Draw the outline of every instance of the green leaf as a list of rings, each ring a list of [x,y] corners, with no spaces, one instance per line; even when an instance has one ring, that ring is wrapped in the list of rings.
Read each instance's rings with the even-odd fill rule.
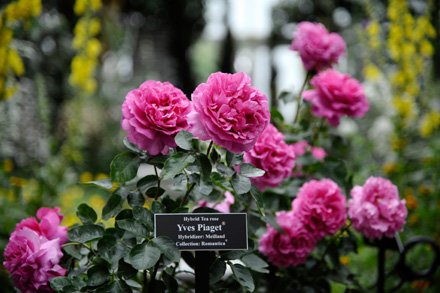
[[[230,181],[223,177],[218,173],[217,172],[213,172],[211,178],[214,184],[222,189],[230,191],[234,191],[233,189]]]
[[[210,153],[210,157],[211,159],[214,163],[218,163],[220,161],[221,157],[221,156],[217,151],[215,148],[212,148]]]
[[[70,241],[76,242],[83,243],[100,238],[104,235],[105,231],[105,230],[102,226],[94,225],[85,225],[81,226],[75,226],[70,229],[67,231],[67,235]]]
[[[110,279],[110,275],[108,269],[103,266],[99,265],[95,265],[88,269],[87,274],[88,278],[87,285],[90,286],[98,286],[103,284]]]
[[[146,152],[141,149],[134,143],[127,139],[129,138],[125,137],[123,141],[124,145],[130,150],[136,153],[143,153]]]
[[[61,276],[57,276],[59,277],[55,277],[50,280],[50,285],[53,290],[58,291],[62,291],[65,286],[72,286],[73,284],[70,278]]]
[[[221,163],[218,163],[216,168],[219,174],[224,177],[231,177],[236,173],[234,169],[232,168],[227,167],[223,162],[219,162]]]
[[[197,163],[199,167],[200,172],[202,179],[205,178],[209,178],[211,174],[212,169],[212,165],[209,159],[206,155],[203,154],[199,154],[197,157]]]
[[[250,193],[254,200],[255,200],[259,213],[263,216],[265,215],[265,204],[263,196],[263,193],[254,185],[252,185],[250,189]]]
[[[95,185],[106,189],[109,190],[113,188],[113,184],[111,180],[109,178],[106,178],[98,180],[94,181],[90,181],[83,184],[90,185]]]
[[[162,188],[155,187],[151,187],[145,192],[146,196],[151,197],[149,198],[154,198],[159,197],[164,194],[166,190]]]
[[[143,207],[137,206],[136,205],[133,209],[133,215],[134,219],[135,219],[146,226],[150,232],[153,231],[154,227],[154,214],[149,210]]]
[[[166,206],[167,212],[169,213],[178,208],[179,208],[179,204],[175,201],[169,198],[170,197],[166,197],[162,199],[162,204]]]
[[[118,271],[117,275],[121,278],[123,278],[126,280],[133,278],[139,272],[129,264],[127,263],[122,259],[120,259],[118,265]]]
[[[229,151],[227,151],[226,154],[226,161],[229,167],[233,167],[239,165],[243,160],[243,153],[238,153],[240,154],[233,153]]]
[[[291,92],[283,91],[283,93],[282,91],[278,97],[278,99],[284,101],[282,102],[287,103],[293,100],[293,94]]]
[[[269,212],[268,211],[265,215],[265,219],[268,224],[276,230],[282,234],[285,235],[286,233],[283,228],[279,225],[277,219],[275,215]]]
[[[178,288],[178,284],[175,278],[170,275],[164,271],[163,270],[162,278],[163,276],[163,280],[168,290],[173,293],[177,292]]]
[[[239,194],[243,194],[249,192],[249,191],[251,187],[251,182],[249,178],[245,177],[242,176],[238,174],[234,174],[231,180],[232,186],[238,195]]]
[[[209,283],[212,284],[213,284],[219,281],[224,275],[226,270],[226,266],[225,262],[220,259],[216,258],[214,262],[210,267],[209,272]]]
[[[116,221],[116,225],[120,228],[133,234],[137,236],[143,237],[145,238],[149,236],[149,230],[141,223],[134,219],[126,219],[122,220]]]
[[[152,205],[151,210],[154,214],[161,213],[167,213],[167,209],[166,208],[163,204],[156,200],[157,201],[153,201]]]
[[[179,152],[168,158],[164,165],[161,175],[164,179],[170,179],[172,178],[183,170],[186,166],[195,161],[195,157],[191,154],[187,153]]]
[[[120,188],[115,191],[108,200],[103,208],[102,213],[102,217],[104,220],[108,220],[109,218],[113,217],[119,213],[122,209],[122,207],[127,195],[125,189]]]
[[[143,270],[148,269],[154,266],[160,258],[161,252],[158,248],[144,244],[139,244],[133,247],[129,254],[128,259],[125,259],[126,262],[132,265],[135,269],[139,270]]]
[[[169,238],[164,236],[160,236],[158,237],[157,237],[152,240],[152,244],[158,248],[166,257],[175,262],[179,262],[180,260],[180,252],[174,242]]]
[[[253,292],[255,288],[254,282],[251,274],[248,269],[247,269],[243,266],[239,264],[236,264],[228,263],[232,270],[234,279],[245,289],[248,291]]]
[[[225,253],[221,254],[221,259],[226,260],[230,260],[239,259],[246,254],[247,254],[247,252],[242,250],[232,250],[234,251],[229,251]]]
[[[181,148],[187,150],[191,150],[192,148],[192,142],[193,134],[190,132],[186,131],[182,129],[176,136],[175,139],[176,144]]]
[[[73,286],[77,289],[76,291],[80,290],[81,289],[86,286],[87,286],[87,284],[83,279],[81,276],[75,276],[70,280],[72,280]]]
[[[116,237],[112,235],[108,234],[105,234],[99,241],[97,246],[98,248],[98,253],[103,257],[114,263],[118,261],[124,256],[125,252],[126,251],[125,246],[116,240]]]
[[[284,121],[284,118],[282,114],[274,107],[272,107],[270,111],[271,113],[271,120],[274,120],[275,118],[282,122]]]
[[[84,203],[83,203],[78,206],[76,213],[78,217],[84,225],[85,224],[94,224],[97,220],[97,215],[93,208]]]
[[[128,200],[128,204],[133,208],[135,206],[143,206],[145,202],[145,199],[142,193],[138,191],[133,191],[129,193],[127,200]]]
[[[269,266],[266,262],[256,255],[252,253],[243,256],[241,259],[246,266],[250,269],[257,272],[265,273],[269,273],[269,270],[266,268]]]
[[[265,171],[258,168],[249,163],[242,163],[240,166],[240,175],[246,177],[259,177],[264,175],[265,173]]]
[[[141,190],[141,192],[145,192],[148,188],[155,186],[157,186],[159,178],[155,175],[147,175],[139,180],[137,183],[137,188]]]
[[[119,154],[112,160],[110,167],[110,177],[113,182],[126,182],[132,180],[137,174],[138,169],[141,161],[140,157],[139,157],[134,154],[130,152]]]
[[[130,293],[134,292],[132,290],[127,284],[124,280],[119,280],[121,279],[114,281],[103,287],[98,289],[96,292],[99,293]]]

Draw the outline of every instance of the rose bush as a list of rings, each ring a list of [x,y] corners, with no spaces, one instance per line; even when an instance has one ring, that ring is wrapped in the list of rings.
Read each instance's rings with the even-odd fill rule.
[[[333,63],[337,63],[338,59],[345,54],[346,45],[341,36],[335,33],[329,33],[323,24],[304,21],[298,24],[290,49],[298,52],[303,62],[304,66],[307,70],[315,70],[319,71],[326,67],[330,67]]]
[[[267,187],[276,187],[286,178],[291,176],[293,167],[295,166],[295,155],[292,148],[284,142],[284,135],[277,130],[272,124],[269,124],[263,132],[258,138],[256,143],[250,151],[244,153],[243,162],[252,164],[254,166],[265,171],[263,176],[255,178],[251,178],[251,182],[263,191]]]
[[[270,119],[267,97],[256,88],[251,86],[251,78],[246,74],[241,72],[233,74],[218,72],[210,75],[206,83],[200,84],[195,90],[192,95],[192,99],[194,110],[188,118],[192,128],[189,131],[202,140],[212,140],[216,145],[221,146],[232,152],[237,153],[250,150],[266,127]]]
[[[148,151],[151,155],[164,154],[168,154],[169,148],[177,146],[174,140],[174,138],[181,129],[187,129],[189,125],[186,118],[192,109],[191,103],[181,90],[176,88],[168,82],[161,83],[157,81],[149,80],[141,84],[140,88],[132,90],[128,93],[122,106],[122,111],[123,117],[121,123],[123,129],[128,132],[127,139],[136,144],[142,149]]]
[[[397,231],[402,231],[407,214],[406,201],[405,199],[400,200],[397,187],[388,180],[380,177],[370,177],[363,186],[355,186],[351,191],[352,198],[349,201],[348,214],[352,222],[354,228],[368,238],[376,238],[381,239],[384,235],[388,237],[393,237]]]
[[[364,115],[369,109],[369,104],[364,93],[363,88],[356,79],[350,77],[350,75],[340,73],[333,69],[329,69],[321,72],[312,78],[311,83],[315,88],[302,93],[304,100],[308,101],[312,103],[312,114],[316,116],[326,118],[331,125],[338,126],[340,117],[347,115],[353,117],[359,117]]]

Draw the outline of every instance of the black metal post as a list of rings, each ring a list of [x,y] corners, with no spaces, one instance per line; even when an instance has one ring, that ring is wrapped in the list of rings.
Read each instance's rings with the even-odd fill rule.
[[[195,254],[195,292],[198,293],[208,293],[209,291],[209,252],[207,251],[196,251]]]

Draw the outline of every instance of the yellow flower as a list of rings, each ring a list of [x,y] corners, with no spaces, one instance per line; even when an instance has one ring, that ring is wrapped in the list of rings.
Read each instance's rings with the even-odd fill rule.
[[[8,57],[10,65],[9,65],[12,69],[14,73],[18,76],[19,76],[23,75],[24,71],[24,66],[20,57],[16,50],[12,49],[8,51]]]
[[[440,126],[440,113],[434,110],[432,110],[432,111],[425,115],[423,117],[420,123],[419,130],[421,136],[427,138],[425,137],[430,137],[435,130]]]
[[[96,194],[93,194],[88,201],[89,205],[94,209],[97,210],[101,210],[104,206],[106,202],[103,199],[100,195]]]
[[[364,68],[364,75],[369,79],[373,80],[377,80],[381,72],[374,64],[370,63],[368,63]]]
[[[414,109],[415,109],[415,105],[413,99],[407,97],[405,98],[393,98],[392,101],[393,106],[396,108],[398,114],[404,118],[405,119],[410,119],[414,118],[415,114]]]
[[[10,180],[11,185],[19,187],[23,187],[26,183],[26,180],[24,178],[14,177],[16,176],[12,176],[11,175]]]
[[[383,167],[383,172],[387,175],[389,175],[395,172],[398,168],[398,164],[394,162],[386,162]]]
[[[413,225],[414,224],[418,222],[418,218],[419,218],[418,214],[411,214],[408,218],[408,222]]]
[[[391,140],[391,146],[393,150],[399,150],[404,148],[406,144],[404,139],[395,138]]]
[[[339,259],[341,265],[345,266],[349,263],[350,259],[350,257],[348,256],[341,256]]]
[[[86,183],[92,181],[93,181],[93,175],[89,172],[83,172],[80,177],[80,182],[82,183]]]
[[[90,6],[93,11],[97,11],[101,9],[102,8],[102,4],[101,0],[90,0]]]
[[[420,185],[418,188],[418,190],[419,194],[424,195],[428,195],[432,193],[432,188],[428,186],[424,185]]]
[[[3,169],[6,173],[10,173],[14,168],[14,164],[12,160],[10,159],[6,159],[5,161],[4,159],[3,165]]]
[[[420,51],[423,56],[428,57],[432,56],[434,53],[434,49],[432,45],[428,40],[424,39],[420,41]]]
[[[89,28],[90,34],[91,36],[95,36],[100,32],[101,26],[99,19],[95,17],[90,20]]]
[[[100,173],[96,175],[95,180],[99,180],[109,178],[109,177],[108,175],[103,173]]]
[[[412,195],[409,195],[405,197],[406,201],[406,205],[408,208],[408,209],[412,210],[417,209],[418,205],[418,202],[416,197]]]
[[[76,0],[74,6],[74,13],[77,15],[81,15],[85,13],[87,5],[88,0]]]
[[[97,39],[93,38],[92,38],[87,45],[87,50],[86,50],[88,55],[94,57],[98,56],[100,54],[101,50],[101,45],[99,41]]]

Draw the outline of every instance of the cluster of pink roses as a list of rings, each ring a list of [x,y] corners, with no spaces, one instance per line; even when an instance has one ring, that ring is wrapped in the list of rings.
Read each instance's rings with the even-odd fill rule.
[[[211,140],[216,144],[236,153],[250,150],[269,122],[270,116],[267,97],[254,87],[250,86],[251,80],[249,76],[243,73],[229,74],[218,72],[210,75],[206,83],[200,84],[192,94],[192,101],[189,101],[182,91],[167,82],[147,81],[138,88],[128,93],[122,107],[123,117],[121,122],[122,128],[128,132],[127,138],[141,148],[153,155],[169,153],[169,147],[177,147],[174,139],[177,133],[183,129],[191,132],[202,140]]]
[[[10,271],[15,287],[24,292],[52,292],[49,284],[49,280],[58,276],[64,276],[67,271],[58,264],[63,254],[61,251],[61,245],[67,241],[67,226],[60,226],[63,217],[59,212],[59,207],[53,209],[47,208],[40,208],[37,212],[37,217],[41,222],[32,217],[25,219],[16,225],[16,229],[11,235],[9,242],[4,252],[5,260],[3,264]]]
[[[353,117],[359,117],[364,115],[369,109],[369,104],[365,96],[362,85],[355,79],[346,74],[340,73],[333,69],[328,69],[333,63],[337,63],[338,59],[345,54],[345,44],[342,38],[336,33],[329,33],[323,25],[318,23],[305,22],[301,22],[298,26],[290,49],[298,52],[306,69],[310,71],[316,70],[318,74],[312,78],[310,84],[316,88],[305,91],[302,95],[305,100],[312,103],[312,114],[319,117],[324,117],[334,126],[338,126],[340,117],[347,115]]]
[[[312,180],[301,187],[297,196],[292,202],[292,210],[276,213],[278,224],[283,228],[285,235],[268,225],[268,230],[260,239],[259,251],[268,257],[269,261],[278,266],[298,265],[304,263],[308,254],[315,248],[317,242],[324,237],[333,234],[343,226],[347,219],[346,200],[336,183],[329,179],[324,179],[320,181]],[[363,186],[355,186],[351,191],[352,198],[349,200],[348,213],[354,228],[368,238],[376,238],[380,239],[384,236],[393,237],[397,231],[402,231],[407,212],[404,200],[399,200],[399,195],[396,186],[386,179],[370,177]]]
[[[277,219],[278,223],[283,229],[286,234],[283,234],[268,225],[268,232],[262,236],[260,240],[259,251],[268,257],[269,261],[278,266],[282,266],[297,265],[305,262],[306,258],[315,247],[318,241],[325,236],[331,235],[337,231],[345,224],[346,218],[346,199],[341,193],[340,189],[335,182],[329,179],[324,179],[320,181],[313,180],[304,184],[300,189],[298,195],[292,202],[292,211],[277,212]]]

